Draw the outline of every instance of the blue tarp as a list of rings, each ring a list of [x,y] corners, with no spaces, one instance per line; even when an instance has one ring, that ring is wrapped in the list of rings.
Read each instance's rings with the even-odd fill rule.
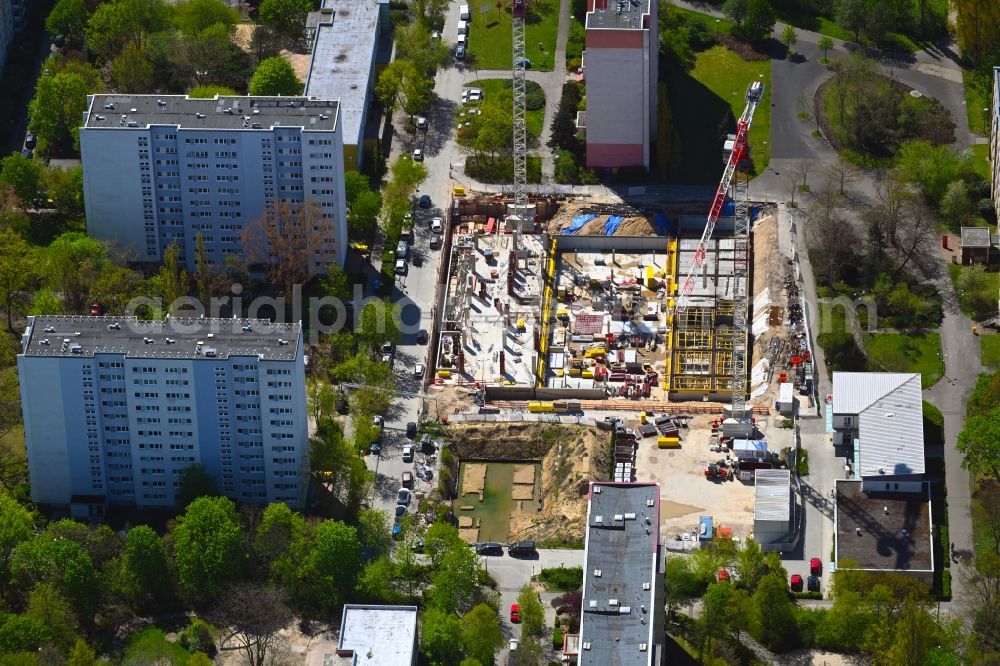
[[[571,224],[562,230],[562,235],[572,235],[581,229],[584,225],[598,217],[596,214],[586,214],[574,217]]]
[[[731,200],[726,200],[723,205],[721,213],[722,216],[731,216],[735,215],[735,202]]]
[[[607,220],[604,227],[604,235],[609,236],[613,235],[624,220],[624,217],[611,215]]]
[[[657,212],[654,215],[653,225],[656,234],[662,236],[677,236],[676,224],[672,223],[668,218],[665,213]]]

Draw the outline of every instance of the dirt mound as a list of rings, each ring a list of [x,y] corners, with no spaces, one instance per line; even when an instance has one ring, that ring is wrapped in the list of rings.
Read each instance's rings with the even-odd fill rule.
[[[574,217],[582,214],[593,205],[592,202],[576,202],[572,201],[564,204],[548,223],[548,233],[556,235],[561,234],[563,229],[570,225]],[[618,236],[639,236],[656,235],[653,226],[649,217],[639,215],[625,218],[613,235]],[[577,233],[577,235],[604,235],[604,229],[609,215],[602,214],[584,225]]]
[[[609,434],[594,428],[532,423],[504,423],[500,424],[456,424],[447,426],[446,435],[451,441],[452,450],[459,459],[508,461],[541,460],[541,486],[540,507],[536,510],[533,503],[517,503],[510,516],[509,541],[532,539],[536,541],[574,543],[583,541],[589,481],[608,479],[611,465],[611,451]]]

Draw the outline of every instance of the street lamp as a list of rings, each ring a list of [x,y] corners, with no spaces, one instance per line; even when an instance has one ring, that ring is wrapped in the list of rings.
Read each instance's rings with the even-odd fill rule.
[[[719,37],[720,26],[721,20],[717,18],[716,20],[715,18],[715,35],[717,41]]]

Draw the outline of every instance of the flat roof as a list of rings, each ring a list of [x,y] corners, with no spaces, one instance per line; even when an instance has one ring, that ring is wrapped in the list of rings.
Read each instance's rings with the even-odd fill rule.
[[[864,492],[862,480],[837,480],[836,485],[836,561],[853,560],[860,568],[873,570],[926,571],[933,569],[931,537],[932,531],[928,494]]]
[[[178,317],[169,317],[162,321],[139,320],[133,317],[104,316],[40,315],[30,317],[22,341],[22,355],[37,357],[91,357],[99,353],[122,354],[130,358],[188,359],[225,358],[232,356],[255,356],[267,360],[293,360],[297,358],[301,323],[273,323],[268,320]]]
[[[986,248],[990,246],[992,240],[989,228],[985,227],[970,227],[964,226],[960,228],[961,247],[979,247]]]
[[[651,483],[591,483],[588,510],[579,659],[579,666],[647,666],[653,663],[658,637],[654,636],[654,598],[657,581],[659,526],[659,485]]]
[[[386,606],[345,604],[343,610],[338,648],[341,653],[350,650],[357,656],[357,664],[367,666],[410,666],[415,663],[414,650],[417,628],[417,608],[413,606]]]
[[[833,372],[833,415],[857,415],[860,468],[854,471],[862,477],[924,474],[925,469],[921,377],[918,373],[867,373]]]
[[[786,469],[760,469],[754,471],[755,487],[754,519],[764,521],[789,521],[791,514],[791,500],[790,471]]]
[[[361,134],[366,110],[367,97],[378,40],[379,20],[379,0],[358,0],[348,3],[335,3],[330,0],[324,0],[323,7],[335,9],[333,13],[323,16],[317,26],[305,88],[305,95],[318,99],[340,100],[344,141],[345,145],[354,143]]]
[[[99,94],[91,96],[85,123],[85,128],[120,128],[124,129],[147,128],[151,126],[174,126],[185,129],[268,130],[280,126],[301,127],[307,130],[336,130],[339,102],[327,100],[312,100],[305,97],[216,96],[208,99],[192,98],[185,95],[141,95]]]
[[[650,0],[595,0],[593,9],[586,14],[586,28],[629,30],[639,30],[644,29],[643,16],[650,14]]]

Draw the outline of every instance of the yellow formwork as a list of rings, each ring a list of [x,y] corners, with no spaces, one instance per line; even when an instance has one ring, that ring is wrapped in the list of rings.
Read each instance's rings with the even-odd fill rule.
[[[677,330],[676,349],[712,349],[714,336],[712,330],[695,329]]]

